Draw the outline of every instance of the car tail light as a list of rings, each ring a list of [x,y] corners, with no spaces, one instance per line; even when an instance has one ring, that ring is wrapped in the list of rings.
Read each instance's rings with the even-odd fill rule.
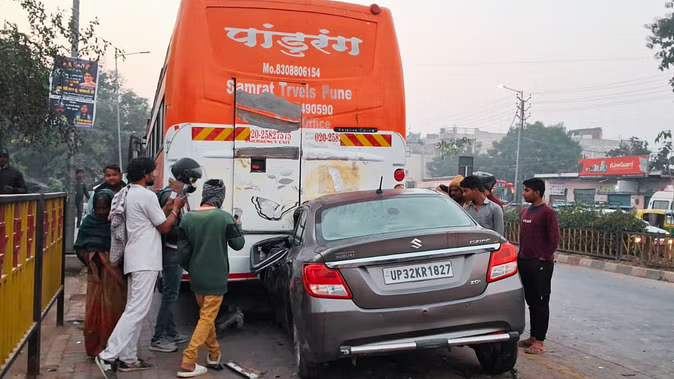
[[[306,290],[310,296],[321,298],[350,299],[352,296],[348,287],[338,270],[330,269],[323,264],[305,264],[303,268],[303,273],[304,285]]]
[[[515,275],[517,272],[517,252],[515,246],[509,243],[502,243],[500,249],[491,253],[490,261],[487,279],[487,282],[492,282],[506,278]]]
[[[404,180],[405,178],[405,170],[403,169],[396,169],[394,173],[394,179],[399,182]]]

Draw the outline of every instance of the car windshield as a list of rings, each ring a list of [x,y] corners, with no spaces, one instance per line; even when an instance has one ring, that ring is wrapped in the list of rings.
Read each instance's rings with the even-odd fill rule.
[[[424,230],[439,228],[474,226],[475,222],[450,198],[439,196],[400,196],[392,198],[378,199],[335,206],[323,210],[320,217],[321,221],[317,226],[317,236],[320,240],[333,241],[351,238],[365,237],[380,234]]]

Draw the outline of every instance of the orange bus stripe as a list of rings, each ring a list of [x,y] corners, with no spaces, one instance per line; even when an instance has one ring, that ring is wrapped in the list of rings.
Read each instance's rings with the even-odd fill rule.
[[[348,136],[347,134],[341,134],[340,137],[340,145],[343,146],[354,146],[354,144]]]
[[[363,136],[367,139],[371,146],[377,147],[381,145],[379,141],[373,137],[375,136],[371,134],[363,134]]]
[[[211,130],[209,134],[205,137],[205,140],[210,141],[214,141],[220,133],[222,130],[222,128],[210,128]]]
[[[232,134],[233,130],[232,128],[222,128],[220,132],[215,138],[214,140],[217,141],[226,141],[228,137]]]
[[[198,127],[193,127],[192,130],[192,139],[194,140],[203,129],[204,128]]]
[[[237,131],[235,139],[238,141],[249,141],[250,133],[250,129],[248,128],[237,128],[236,133]]]
[[[361,142],[361,146],[364,146],[371,147],[372,145],[365,136],[364,134],[355,134],[354,136]]]
[[[386,147],[391,147],[391,135],[387,135],[375,134],[372,136],[379,142],[379,146]]]
[[[203,141],[211,132],[214,128],[202,128],[202,129],[194,139],[195,140],[199,140]]]

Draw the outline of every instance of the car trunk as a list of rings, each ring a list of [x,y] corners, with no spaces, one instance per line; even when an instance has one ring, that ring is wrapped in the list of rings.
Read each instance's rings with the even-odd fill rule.
[[[462,228],[453,232],[431,233],[382,240],[370,239],[354,244],[328,248],[320,253],[328,266],[339,270],[353,294],[353,301],[360,307],[367,309],[416,306],[420,305],[453,301],[474,297],[484,292],[487,284],[486,278],[490,259],[490,252],[500,247],[500,237],[491,231],[472,228]]]

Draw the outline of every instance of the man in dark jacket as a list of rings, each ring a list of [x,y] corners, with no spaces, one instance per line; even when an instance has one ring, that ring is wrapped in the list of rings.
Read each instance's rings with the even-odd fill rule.
[[[241,250],[246,243],[239,222],[229,213],[220,209],[225,199],[225,186],[221,179],[212,179],[204,183],[203,187],[201,207],[184,215],[179,227],[180,233],[178,244],[182,266],[189,272],[191,289],[195,294],[200,310],[200,319],[194,331],[189,345],[183,354],[183,360],[177,375],[179,377],[192,377],[205,374],[207,369],[197,363],[199,348],[204,345],[208,348],[207,365],[220,368],[221,354],[216,335],[215,320],[227,289],[229,272],[228,259],[228,246],[236,250]]]
[[[4,147],[0,147],[0,194],[23,194],[27,193],[27,187],[23,175],[20,171],[9,164],[9,151]]]
[[[162,263],[162,278],[160,282],[162,296],[161,297],[161,302],[155,325],[155,331],[151,341],[150,350],[158,352],[170,353],[178,350],[177,345],[188,341],[188,336],[182,334],[177,331],[175,320],[174,308],[179,295],[183,271],[180,262],[180,258],[178,254],[179,224],[182,218],[182,212],[178,216],[178,222],[172,227],[170,231],[162,235],[163,250]],[[182,186],[173,183],[161,190],[157,194],[161,208],[173,197],[178,196],[177,189]]]

